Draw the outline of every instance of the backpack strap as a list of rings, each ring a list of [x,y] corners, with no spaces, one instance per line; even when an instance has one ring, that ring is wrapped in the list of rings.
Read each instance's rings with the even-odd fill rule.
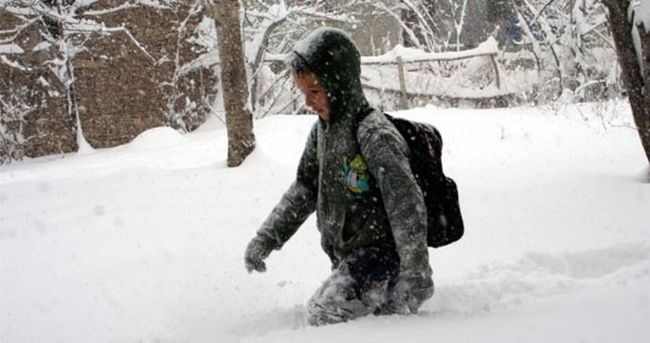
[[[362,108],[357,114],[355,117],[355,123],[357,127],[369,114],[376,110],[376,109],[371,106],[367,106],[367,107]]]

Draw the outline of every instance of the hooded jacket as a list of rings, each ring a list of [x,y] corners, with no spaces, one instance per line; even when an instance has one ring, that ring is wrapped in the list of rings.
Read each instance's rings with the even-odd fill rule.
[[[344,31],[330,28],[322,28],[314,31],[296,45],[289,58],[301,58],[327,90],[330,109],[330,120],[319,119],[312,128],[299,164],[296,179],[258,231],[258,237],[275,249],[280,249],[312,212],[317,212],[317,225],[321,235],[321,245],[330,258],[334,268],[348,254],[358,248],[373,246],[395,249],[400,259],[400,279],[419,279],[429,285],[431,277],[426,240],[426,210],[422,194],[410,169],[408,147],[402,136],[381,112],[370,108],[363,92],[360,77],[360,55],[354,43]]]

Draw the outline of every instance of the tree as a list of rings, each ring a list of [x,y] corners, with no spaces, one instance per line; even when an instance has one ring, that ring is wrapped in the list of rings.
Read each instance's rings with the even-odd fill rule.
[[[630,6],[639,5],[639,3],[633,3],[629,0],[602,0],[609,11],[608,16],[619,60],[623,74],[623,79],[627,92],[635,123],[647,158],[650,163],[650,41],[650,28],[642,23],[634,24],[640,14],[634,12]]]
[[[241,33],[240,10],[239,0],[218,0],[213,7],[213,14],[217,24],[218,45],[221,73],[221,78],[228,136],[228,155],[227,166],[232,167],[239,166],[253,150],[255,146],[255,138],[253,132],[252,114],[248,107],[249,99],[249,94],[244,55],[243,41]]]
[[[296,101],[284,97],[287,86],[291,81],[290,75],[285,70],[276,76],[277,69],[273,72],[265,62],[265,58],[270,54],[276,54],[285,52],[292,47],[296,40],[315,27],[325,25],[347,26],[351,27],[358,23],[358,18],[363,16],[364,7],[376,0],[321,1],[253,0],[247,0],[242,2],[245,8],[243,28],[243,36],[245,47],[246,68],[250,76],[250,100],[251,108],[257,117],[262,117],[271,112],[284,110]],[[276,63],[274,67],[278,67],[282,63]]]
[[[35,141],[52,139],[40,133],[39,119],[34,108],[38,106],[38,102],[33,100],[16,79],[25,78],[31,75],[37,75],[56,93],[62,92],[64,97],[59,97],[60,103],[64,103],[67,118],[63,129],[57,130],[57,134],[64,136],[63,143],[59,142],[62,151],[75,150],[85,142],[79,119],[74,82],[74,73],[70,62],[80,47],[74,43],[75,34],[80,31],[79,24],[73,17],[70,3],[62,0],[12,0],[4,3],[1,9],[0,44],[11,44],[21,51],[13,55],[11,61],[6,57],[2,59],[3,68],[6,72],[2,83],[6,90],[0,91],[0,100],[2,104],[0,123],[3,127],[0,131],[4,131],[4,141],[10,141],[6,138],[13,136],[14,151],[9,151],[9,159],[20,159],[26,150],[30,156],[30,150],[39,150],[31,146]],[[40,47],[31,49],[40,51],[35,58],[21,58],[26,52],[20,46],[33,46],[36,41]],[[26,34],[31,29],[39,34]],[[15,95],[10,89],[19,88]],[[27,133],[27,131],[37,131],[36,135]],[[74,137],[74,142],[69,138]]]

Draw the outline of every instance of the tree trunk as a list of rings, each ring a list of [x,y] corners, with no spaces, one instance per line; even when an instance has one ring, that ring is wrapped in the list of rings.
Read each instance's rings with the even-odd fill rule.
[[[639,132],[646,155],[650,162],[650,34],[645,31],[642,26],[638,28],[641,42],[642,56],[645,86],[643,94],[643,103],[642,101],[643,114],[635,115],[635,122],[639,130]]]
[[[253,150],[255,146],[255,138],[253,132],[252,114],[246,107],[248,100],[248,88],[239,15],[240,7],[239,0],[217,0],[213,8],[213,14],[217,24],[218,43],[221,73],[221,77],[224,104],[226,112],[226,121],[228,136],[228,155],[227,166],[232,167],[239,166]]]
[[[647,158],[650,163],[650,88],[647,83],[650,82],[650,78],[644,78],[642,70],[650,77],[650,35],[646,33],[643,27],[638,28],[641,40],[642,59],[637,57],[632,35],[633,23],[627,16],[630,0],[602,0],[608,10],[608,15],[620,65],[622,69],[623,78],[636,126]],[[644,64],[644,68],[639,64],[639,60]]]

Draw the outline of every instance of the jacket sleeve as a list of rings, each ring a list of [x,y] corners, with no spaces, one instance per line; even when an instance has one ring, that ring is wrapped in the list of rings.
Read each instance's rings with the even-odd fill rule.
[[[261,238],[274,249],[280,249],[285,242],[291,237],[310,215],[316,210],[318,177],[319,169],[317,155],[317,122],[312,128],[310,133],[298,167],[296,179],[284,194],[280,201],[274,208],[257,232],[257,236]]]
[[[430,280],[432,272],[429,264],[426,240],[426,209],[422,193],[416,182],[410,167],[408,146],[399,132],[388,122],[380,122],[370,128],[361,125],[358,134],[358,138],[362,154],[367,162],[370,173],[374,176],[378,184],[394,238],[397,251],[400,258],[400,279],[426,279]]]

